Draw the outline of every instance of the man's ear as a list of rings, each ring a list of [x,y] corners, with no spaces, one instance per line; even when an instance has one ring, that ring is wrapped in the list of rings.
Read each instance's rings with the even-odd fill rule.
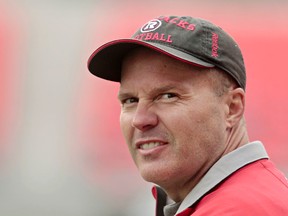
[[[226,100],[227,104],[228,110],[226,117],[227,126],[230,128],[231,128],[235,125],[240,121],[244,114],[245,104],[245,93],[243,89],[241,88],[236,88],[234,89],[229,91],[227,101]]]

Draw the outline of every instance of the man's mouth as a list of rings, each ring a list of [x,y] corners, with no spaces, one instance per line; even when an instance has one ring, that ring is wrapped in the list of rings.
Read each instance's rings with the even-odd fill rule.
[[[152,149],[159,146],[164,145],[164,143],[162,142],[147,142],[149,143],[144,143],[138,146],[139,149],[146,150]]]

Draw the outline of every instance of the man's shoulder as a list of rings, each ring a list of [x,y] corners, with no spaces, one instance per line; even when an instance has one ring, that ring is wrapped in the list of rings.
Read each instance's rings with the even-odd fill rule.
[[[280,198],[283,193],[288,198],[288,183],[287,179],[283,173],[278,169],[275,166],[270,160],[266,159],[262,159],[246,165],[232,174],[221,182],[219,185],[214,188],[210,194],[215,196],[216,195],[221,194],[221,196],[231,199],[235,197],[238,199],[243,198],[246,200],[247,197],[261,198],[265,198],[269,193],[269,196],[274,195]]]
[[[272,184],[274,189],[279,187],[288,190],[288,183],[287,179],[283,173],[278,169],[276,167],[272,161],[268,159],[262,159],[257,161],[256,161],[246,165],[233,173],[218,186],[221,187],[226,188],[231,188],[235,187],[237,188],[242,187],[251,189],[252,188],[256,189],[259,188],[264,188],[271,189]]]
[[[236,215],[240,214],[251,215],[258,215],[267,212],[274,212],[278,213],[282,211],[286,214],[288,214],[288,207],[286,207],[288,202],[288,185],[287,180],[283,174],[278,170],[270,160],[264,159],[246,165],[228,177],[211,191],[204,196],[196,205],[195,208],[196,212],[204,212],[209,213],[209,211],[214,211],[213,215],[225,215],[233,212]]]

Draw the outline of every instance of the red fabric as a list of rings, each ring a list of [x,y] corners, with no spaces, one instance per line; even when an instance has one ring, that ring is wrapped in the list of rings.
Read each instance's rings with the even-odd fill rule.
[[[269,160],[264,159],[250,164],[244,167],[233,174],[222,183],[215,188],[192,207],[176,215],[179,216],[191,216],[189,215],[198,216],[223,216],[227,215],[231,216],[236,215],[254,216],[258,215],[265,216],[271,215],[272,216],[281,216],[288,215],[288,185],[287,180],[283,174],[275,168],[274,164]]]

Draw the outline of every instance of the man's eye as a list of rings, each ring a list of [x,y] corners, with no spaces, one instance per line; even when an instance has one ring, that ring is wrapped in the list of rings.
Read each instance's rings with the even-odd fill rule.
[[[124,99],[122,102],[122,104],[128,104],[137,103],[138,101],[138,99],[136,98],[126,98],[128,99]]]
[[[161,100],[166,100],[171,99],[177,97],[177,95],[173,93],[166,93],[159,95],[160,96],[156,99]]]

